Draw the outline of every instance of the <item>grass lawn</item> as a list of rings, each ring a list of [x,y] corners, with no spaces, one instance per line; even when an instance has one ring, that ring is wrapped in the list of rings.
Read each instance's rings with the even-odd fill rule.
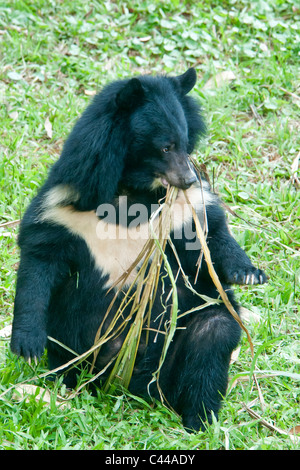
[[[300,444],[300,414],[299,267],[300,225],[299,184],[296,173],[300,152],[300,9],[298,0],[229,0],[225,1],[147,0],[118,1],[58,0],[6,0],[0,4],[0,262],[0,449],[180,449],[267,449],[297,449]],[[142,73],[161,73],[180,74],[190,66],[197,68],[198,81],[194,93],[203,105],[210,133],[197,150],[198,159],[205,164],[214,188],[237,216],[228,212],[228,220],[237,240],[259,267],[263,268],[270,277],[268,285],[236,288],[237,297],[249,315],[245,323],[252,337],[255,355],[253,360],[245,334],[230,369],[230,384],[218,424],[214,423],[206,433],[187,434],[176,416],[159,404],[154,406],[129,395],[91,397],[87,391],[63,403],[59,397],[67,397],[67,391],[59,384],[50,384],[38,376],[47,370],[46,357],[36,366],[15,357],[9,350],[9,329],[12,319],[14,293],[19,254],[17,246],[18,222],[29,202],[45,178],[50,165],[58,158],[65,138],[95,92],[110,80]],[[42,386],[50,396],[40,396],[38,392],[15,396],[17,383]]]

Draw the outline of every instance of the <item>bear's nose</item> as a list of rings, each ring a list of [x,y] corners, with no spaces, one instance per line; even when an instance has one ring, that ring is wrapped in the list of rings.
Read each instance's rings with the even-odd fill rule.
[[[191,173],[183,177],[183,185],[186,187],[183,189],[187,189],[198,180],[197,179],[196,174],[191,172]]]

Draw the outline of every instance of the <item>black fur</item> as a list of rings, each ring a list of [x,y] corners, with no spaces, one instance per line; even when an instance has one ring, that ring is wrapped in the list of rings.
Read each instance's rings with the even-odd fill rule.
[[[99,205],[106,203],[119,207],[119,196],[126,196],[129,210],[136,203],[143,203],[148,209],[164,196],[167,182],[181,189],[193,188],[199,184],[188,158],[205,128],[198,105],[187,93],[193,88],[196,80],[195,70],[191,69],[179,77],[157,77],[143,76],[110,84],[96,97],[78,121],[65,144],[61,157],[53,166],[46,182],[29,207],[22,221],[19,239],[21,258],[18,274],[11,348],[17,354],[27,358],[39,358],[47,346],[50,369],[61,366],[74,356],[46,337],[52,336],[80,355],[90,348],[94,341],[95,335],[114,293],[110,286],[110,263],[116,254],[108,255],[107,245],[96,242],[92,251],[89,241],[89,225],[95,223],[95,213]],[[217,304],[181,317],[177,330],[160,374],[160,385],[169,404],[181,415],[186,429],[200,429],[205,421],[212,423],[212,412],[217,417],[223,396],[226,392],[230,357],[240,338],[240,328],[223,304]],[[232,303],[238,309],[229,286],[235,283],[261,283],[266,281],[266,275],[254,266],[229,233],[224,214],[216,197],[210,193],[207,183],[203,182],[207,198],[208,242],[215,268]],[[157,368],[164,336],[159,334],[156,342],[152,331],[147,347],[143,333],[130,388],[133,393],[147,396],[147,386]],[[183,227],[177,227],[177,232],[171,235],[185,272],[193,283],[197,269],[199,249],[187,249],[188,238]],[[203,301],[186,287],[183,277],[178,276],[179,311],[184,312],[200,305]],[[200,293],[213,298],[219,297],[203,260],[195,288]],[[123,335],[102,347],[96,363],[97,370],[101,370],[120,348]],[[163,309],[162,303],[171,289],[166,276],[157,294],[152,312],[153,328],[158,328],[158,318]],[[76,369],[71,369],[65,377],[66,385],[76,386]],[[168,245],[167,254],[175,274],[179,268],[172,249]],[[156,383],[150,386],[151,395],[158,397]],[[203,205],[200,199],[199,214],[203,216]],[[104,332],[117,305],[104,325]],[[87,220],[87,225],[80,226],[83,220]]]

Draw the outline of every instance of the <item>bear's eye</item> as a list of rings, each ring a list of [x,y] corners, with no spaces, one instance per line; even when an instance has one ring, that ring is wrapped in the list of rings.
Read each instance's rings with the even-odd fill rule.
[[[164,153],[168,153],[170,151],[170,147],[165,147],[163,148],[162,149],[163,154]]]

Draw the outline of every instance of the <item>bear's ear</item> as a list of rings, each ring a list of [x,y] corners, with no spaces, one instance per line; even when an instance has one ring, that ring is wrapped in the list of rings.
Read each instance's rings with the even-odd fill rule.
[[[141,82],[136,78],[132,78],[127,82],[121,90],[117,93],[116,98],[116,103],[119,108],[124,109],[131,109],[137,106],[142,102],[144,95],[144,91],[142,87]]]
[[[184,95],[188,93],[195,86],[197,79],[197,77],[196,72],[194,68],[189,68],[185,73],[179,76],[175,77],[175,79],[181,90],[181,91]]]

